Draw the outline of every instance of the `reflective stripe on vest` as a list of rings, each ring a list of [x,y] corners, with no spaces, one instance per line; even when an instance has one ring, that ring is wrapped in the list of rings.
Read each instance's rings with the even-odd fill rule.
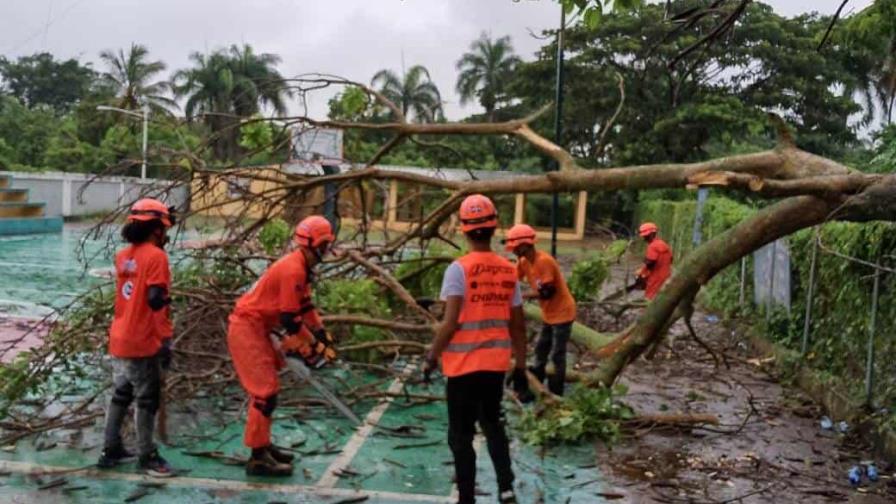
[[[451,343],[446,347],[445,352],[456,352],[461,353],[470,352],[481,349],[500,348],[511,348],[511,341],[508,339],[496,339],[492,340],[487,340],[468,343]]]
[[[509,369],[511,357],[510,320],[511,305],[518,280],[516,270],[512,263],[492,252],[472,252],[457,260],[464,272],[465,280],[464,298],[456,330],[442,355],[443,375],[450,377],[481,371],[503,372]]]
[[[488,320],[474,321],[461,323],[458,328],[458,330],[478,330],[494,328],[504,328],[509,327],[509,321],[500,319],[490,319]]]

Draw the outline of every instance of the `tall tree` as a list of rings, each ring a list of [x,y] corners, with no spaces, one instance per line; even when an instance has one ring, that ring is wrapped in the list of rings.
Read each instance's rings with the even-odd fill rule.
[[[291,94],[282,76],[275,68],[281,59],[276,55],[266,53],[256,54],[248,44],[241,47],[234,45],[227,50],[221,50],[206,54],[195,52],[189,56],[194,67],[178,71],[174,78],[174,91],[177,96],[187,98],[184,108],[185,115],[192,120],[199,115],[214,135],[213,146],[215,157],[221,160],[228,159],[237,160],[240,152],[238,141],[240,120],[258,113],[266,106],[281,114],[286,112],[286,100]]]
[[[871,5],[858,14],[847,19],[833,42],[843,45],[844,64],[852,72],[856,79],[855,85],[845,89],[848,94],[858,93],[864,98],[866,114],[863,119],[865,124],[870,123],[876,116],[881,118],[884,124],[892,124],[896,97],[896,0],[882,0]]]
[[[166,96],[172,88],[167,81],[161,80],[153,81],[156,76],[167,68],[163,61],[148,61],[148,49],[143,45],[132,43],[127,53],[122,48],[116,52],[105,50],[100,53],[100,58],[106,65],[108,69],[102,76],[116,91],[116,106],[126,109],[135,110],[141,108],[144,103],[159,112],[177,107],[176,101]]]
[[[407,117],[413,112],[412,119],[417,122],[434,122],[441,118],[442,114],[441,96],[437,87],[432,81],[428,70],[423,65],[414,65],[407,72],[400,76],[392,70],[386,69],[381,70],[375,74],[372,80],[372,85],[391,101],[401,108],[403,114]]]
[[[43,105],[51,107],[59,112],[67,111],[89,92],[96,78],[96,73],[87,65],[82,65],[77,59],[57,60],[48,52],[21,57],[14,61],[0,57],[0,77],[3,89],[29,107]]]
[[[493,40],[484,31],[480,37],[471,44],[469,52],[465,53],[457,63],[456,67],[459,72],[456,87],[462,105],[476,98],[485,110],[487,116],[490,121],[494,120],[494,112],[497,104],[506,97],[506,85],[512,75],[514,68],[522,61],[514,55],[510,37],[506,36]]]

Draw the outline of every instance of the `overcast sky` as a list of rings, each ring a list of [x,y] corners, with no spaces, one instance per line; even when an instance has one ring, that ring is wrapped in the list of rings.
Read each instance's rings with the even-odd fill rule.
[[[149,46],[151,58],[164,60],[172,71],[189,65],[188,56],[192,51],[206,51],[242,42],[251,44],[257,52],[272,52],[282,56],[281,72],[287,77],[309,72],[329,73],[367,82],[379,69],[425,64],[444,96],[447,116],[456,119],[479,108],[474,104],[461,107],[453,90],[456,77],[455,62],[483,30],[495,36],[511,35],[518,54],[529,60],[542,43],[530,35],[559,24],[559,6],[552,0],[150,0],[0,0],[0,54],[10,58],[45,50],[63,58],[74,57],[95,63],[100,50],[127,47],[133,41]],[[765,0],[786,16],[811,11],[834,13],[841,0]],[[310,102],[312,115],[325,115],[327,96],[319,95]],[[873,0],[850,0],[845,12],[853,12],[871,4]]]

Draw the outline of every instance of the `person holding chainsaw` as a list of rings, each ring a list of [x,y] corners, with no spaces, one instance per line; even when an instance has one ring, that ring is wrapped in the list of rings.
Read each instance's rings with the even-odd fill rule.
[[[663,240],[657,237],[658,226],[651,222],[645,222],[639,228],[639,234],[647,244],[644,264],[639,271],[636,281],[627,287],[628,291],[644,289],[646,299],[651,300],[656,296],[665,282],[671,275],[671,268],[673,261],[673,255],[670,246]]]
[[[251,456],[246,466],[246,475],[285,476],[292,474],[292,456],[277,449],[271,442],[271,418],[276,407],[279,389],[278,371],[284,367],[286,358],[301,358],[312,368],[318,368],[335,358],[334,341],[324,327],[311,299],[312,270],[322,259],[335,239],[330,222],[322,216],[314,215],[304,219],[296,226],[293,238],[295,249],[270,266],[252,288],[239,299],[229,318],[227,342],[239,380],[249,395],[250,403],[244,437],[244,444],[251,449]],[[271,337],[276,334],[279,341]]]
[[[472,445],[477,420],[487,440],[488,450],[496,471],[500,503],[516,503],[513,486],[514,479],[502,409],[503,386],[506,372],[511,369],[511,353],[515,361],[512,376],[514,390],[521,401],[529,403],[533,398],[526,379],[526,336],[521,294],[514,265],[491,250],[491,240],[498,224],[496,207],[488,197],[478,194],[466,198],[460,206],[460,221],[471,251],[452,263],[445,271],[440,297],[446,303],[442,322],[437,331],[423,368],[424,379],[427,383],[440,357],[442,362],[442,372],[447,377],[446,391],[449,422],[448,443],[453,455],[460,504],[475,503],[476,455]]]
[[[548,388],[554,394],[563,395],[566,370],[566,348],[576,316],[576,303],[567,286],[565,279],[557,261],[550,254],[536,249],[536,231],[526,224],[518,224],[509,229],[504,241],[506,250],[514,253],[519,259],[517,270],[519,279],[527,281],[531,289],[523,294],[524,299],[537,299],[542,312],[543,325],[534,350],[534,362],[530,370],[540,381],[544,381],[549,353],[556,371],[548,380]]]
[[[160,403],[161,391],[161,372],[169,367],[172,354],[171,345],[173,329],[169,310],[171,277],[168,259],[164,247],[168,240],[166,232],[175,222],[172,208],[155,199],[145,198],[133,203],[121,235],[130,244],[115,255],[116,289],[113,320],[109,332],[108,350],[113,359],[113,394],[106,413],[104,448],[97,464],[99,468],[111,468],[134,456],[123,446],[121,428],[130,404],[136,399],[136,432],[139,468],[151,476],[169,477],[174,474],[166,460],[160,456],[153,440],[154,419]]]

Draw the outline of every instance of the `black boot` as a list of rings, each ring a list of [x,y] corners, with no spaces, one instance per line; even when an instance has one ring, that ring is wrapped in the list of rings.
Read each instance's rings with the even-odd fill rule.
[[[280,451],[277,447],[272,444],[267,447],[268,451],[275,460],[281,463],[287,464],[291,464],[294,460],[295,456],[287,452]]]
[[[293,469],[291,465],[279,462],[275,459],[267,448],[260,448],[252,450],[252,455],[247,464],[245,471],[247,475],[258,476],[275,476],[280,477],[292,475]]]

